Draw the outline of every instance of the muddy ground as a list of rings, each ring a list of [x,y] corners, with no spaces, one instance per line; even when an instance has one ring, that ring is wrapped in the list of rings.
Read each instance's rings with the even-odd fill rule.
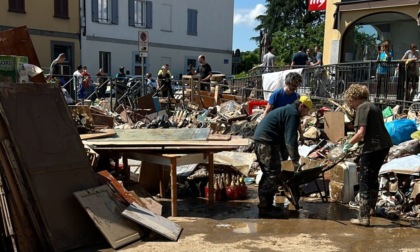
[[[178,206],[179,217],[169,217],[169,219],[181,225],[184,229],[178,241],[173,242],[154,234],[150,234],[145,241],[140,241],[123,247],[118,251],[155,251],[159,252],[170,251],[218,251],[222,252],[269,251],[394,251],[420,251],[420,223],[399,220],[393,221],[381,218],[373,217],[369,228],[351,225],[349,219],[357,216],[357,210],[351,209],[343,205],[334,203],[322,203],[319,199],[307,198],[300,202],[303,208],[284,219],[258,219],[257,202],[257,185],[250,185],[248,192],[249,199],[241,201],[229,202],[216,202],[214,209],[209,209],[203,199],[188,199],[180,200]],[[169,199],[160,200],[164,207],[164,215],[169,216],[170,203]],[[104,244],[94,250],[101,251],[113,251]]]

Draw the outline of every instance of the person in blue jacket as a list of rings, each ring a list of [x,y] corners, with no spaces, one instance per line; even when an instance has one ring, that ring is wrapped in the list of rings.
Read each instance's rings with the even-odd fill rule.
[[[293,103],[271,111],[258,125],[254,134],[254,151],[263,174],[259,184],[258,192],[259,202],[258,206],[260,217],[276,217],[278,213],[273,206],[274,197],[279,185],[279,176],[281,169],[281,165],[282,157],[289,156],[293,162],[296,170],[298,166],[300,157],[298,151],[298,131],[300,124],[300,120],[303,116],[307,115],[309,111],[313,106],[311,99],[307,96],[302,96]],[[281,155],[281,153],[287,153],[287,155]]]
[[[302,82],[302,77],[299,73],[291,72],[286,75],[284,87],[278,89],[273,92],[270,97],[268,103],[264,112],[262,116],[263,118],[272,110],[292,103],[299,98],[300,95],[296,92],[298,87]]]

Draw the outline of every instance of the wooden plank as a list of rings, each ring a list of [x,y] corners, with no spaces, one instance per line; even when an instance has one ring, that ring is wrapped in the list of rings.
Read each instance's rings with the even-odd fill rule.
[[[116,200],[111,189],[108,185],[103,185],[98,187],[76,192],[74,192],[74,195],[104,236],[111,246],[115,249],[119,248],[129,243],[139,240],[143,235],[143,231],[134,223],[122,217],[121,214],[123,212],[124,206]]]
[[[159,216],[148,210],[134,203],[130,205],[127,209],[123,211],[122,215],[139,224],[150,229],[163,236],[173,241],[177,241],[182,232],[183,228],[179,225],[170,221],[162,216]]]
[[[189,129],[183,128],[185,129],[131,129],[127,130],[115,129],[119,140],[130,141],[175,141],[179,140],[186,141],[195,141],[206,140],[210,132],[210,128],[199,129],[201,128]]]
[[[17,169],[22,171],[19,178],[25,182],[24,187],[28,194],[26,207],[32,206],[36,214],[36,221],[42,225],[43,231],[46,235],[45,241],[51,246],[51,250],[69,250],[92,244],[101,239],[101,235],[95,226],[73,198],[73,192],[96,186],[97,181],[79,136],[75,128],[60,88],[51,84],[17,84],[0,83],[0,113],[3,118],[10,137],[12,149],[15,154]]]
[[[80,139],[83,140],[91,139],[102,138],[114,136],[116,135],[116,133],[114,129],[101,129],[100,132],[93,133],[87,134],[80,134]]]
[[[342,112],[326,112],[324,115],[324,129],[326,134],[330,141],[335,142],[345,137],[345,132],[344,113]]]
[[[207,146],[218,146],[222,148],[228,146],[232,146],[233,150],[234,149],[239,146],[247,146],[249,143],[249,139],[232,139],[228,141],[169,141],[171,140],[165,141],[143,141],[135,140],[129,141],[121,140],[117,138],[106,138],[102,139],[98,139],[86,140],[86,144],[89,144],[99,146],[135,146],[140,147],[145,146],[143,147],[152,146],[201,146],[204,151]]]
[[[156,214],[161,215],[162,206],[158,203],[157,202],[153,203],[148,200],[144,199],[142,201],[141,197],[135,196],[134,196],[121,185],[109,172],[105,170],[106,171],[101,171],[96,174],[98,174],[100,179],[103,183],[107,183],[110,186],[117,192],[118,192],[123,199],[129,204],[136,203],[141,206],[149,210],[154,212]],[[156,204],[160,205],[160,208],[155,206],[157,205]]]
[[[114,119],[112,116],[102,115],[104,114],[91,113],[93,121],[93,122],[95,126],[96,127],[100,125],[106,126],[109,128],[114,128]]]

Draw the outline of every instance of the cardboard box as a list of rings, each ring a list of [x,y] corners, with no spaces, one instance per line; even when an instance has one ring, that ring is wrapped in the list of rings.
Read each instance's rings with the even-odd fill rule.
[[[23,65],[23,64],[28,63],[28,59],[26,56],[4,55],[0,55],[0,82],[13,83],[18,83],[29,82],[29,78],[26,70]]]

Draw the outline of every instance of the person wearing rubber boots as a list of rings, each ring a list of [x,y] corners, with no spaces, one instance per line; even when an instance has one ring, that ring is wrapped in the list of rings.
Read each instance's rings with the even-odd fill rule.
[[[259,201],[258,207],[260,217],[281,217],[281,211],[276,211],[273,205],[274,196],[277,191],[280,184],[281,160],[281,153],[286,151],[295,165],[295,170],[298,166],[300,157],[298,151],[298,131],[300,124],[300,120],[303,116],[307,115],[309,111],[313,106],[311,99],[307,96],[302,96],[293,103],[280,108],[275,109],[266,115],[258,125],[254,134],[254,143],[255,141],[254,152],[256,153],[257,159],[263,173],[262,177],[259,183],[258,193]]]
[[[391,137],[385,127],[382,112],[377,106],[369,101],[369,93],[368,89],[365,85],[357,84],[353,84],[345,91],[344,98],[345,102],[352,108],[356,110],[354,125],[356,129],[356,133],[351,139],[347,140],[343,148],[345,154],[355,143],[359,142],[363,143],[362,154],[360,160],[359,191],[361,199],[358,218],[350,220],[352,224],[366,226],[370,226],[370,210],[373,209],[376,203],[379,189],[378,177],[379,171],[392,145]]]

